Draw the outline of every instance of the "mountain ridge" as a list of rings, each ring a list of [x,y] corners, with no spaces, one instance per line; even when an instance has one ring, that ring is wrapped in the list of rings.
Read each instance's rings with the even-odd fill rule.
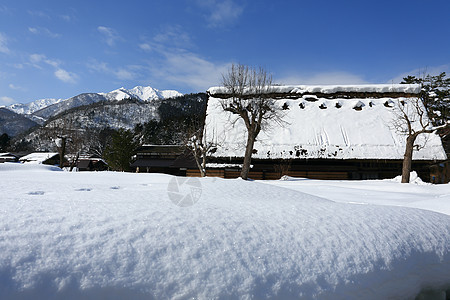
[[[159,90],[149,86],[136,86],[131,89],[120,88],[107,93],[84,93],[65,99],[40,99],[26,104],[18,103],[4,107],[7,109],[18,114],[23,115],[29,119],[36,120],[36,118],[45,120],[46,119],[65,110],[79,106],[90,104],[101,101],[119,101],[128,98],[130,98],[145,102],[156,100],[162,100],[184,95],[174,90]]]
[[[20,114],[18,114],[3,107],[0,110],[0,134],[6,133],[10,136],[14,136],[29,129],[38,125],[39,124]]]

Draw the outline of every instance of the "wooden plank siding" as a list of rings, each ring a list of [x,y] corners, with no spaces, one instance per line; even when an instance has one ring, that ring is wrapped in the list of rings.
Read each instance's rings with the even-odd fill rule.
[[[293,177],[297,177],[314,179],[335,180],[345,180],[349,178],[348,172],[331,172],[309,171],[288,171],[285,175]],[[206,175],[210,177],[229,178],[236,178],[240,177],[240,171],[232,170],[216,169],[206,170]],[[256,180],[276,180],[281,178],[280,173],[276,172],[254,171],[250,171],[249,178]],[[186,177],[200,177],[200,170],[190,169],[186,171]]]

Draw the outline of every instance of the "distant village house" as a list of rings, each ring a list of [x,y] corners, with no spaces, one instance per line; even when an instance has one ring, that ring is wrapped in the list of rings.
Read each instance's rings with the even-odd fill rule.
[[[59,165],[60,160],[60,156],[59,153],[55,152],[34,152],[20,158],[19,161],[23,163],[24,163],[44,164],[49,165]]]
[[[19,158],[19,157],[14,154],[7,152],[9,153],[0,153],[0,163],[9,162],[18,162]]]

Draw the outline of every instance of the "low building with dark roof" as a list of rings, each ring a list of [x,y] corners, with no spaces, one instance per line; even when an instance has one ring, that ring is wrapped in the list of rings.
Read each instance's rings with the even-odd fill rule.
[[[9,162],[17,162],[19,161],[19,157],[14,154],[7,152],[9,153],[0,153],[0,163]]]
[[[77,162],[76,166],[78,171],[103,171],[108,170],[108,165],[103,159],[95,157],[82,157],[77,160]]]
[[[132,169],[139,173],[162,173],[181,176],[186,176],[186,171],[191,168],[196,168],[195,160],[192,155],[185,147],[178,145],[143,145],[137,149],[135,159],[131,165]]]

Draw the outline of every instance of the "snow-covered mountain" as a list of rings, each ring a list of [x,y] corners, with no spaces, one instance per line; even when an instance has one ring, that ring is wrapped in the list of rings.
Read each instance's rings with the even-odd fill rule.
[[[108,93],[99,93],[109,100],[122,100],[126,98],[131,98],[136,99],[147,102],[153,100],[160,99],[164,99],[171,98],[184,95],[174,90],[163,90],[161,91],[157,89],[153,88],[149,86],[137,86],[132,89],[128,90],[122,87],[122,88],[112,91]]]
[[[16,113],[25,115],[34,113],[34,112],[42,109],[46,107],[60,102],[64,100],[65,99],[41,99],[28,103],[23,104],[21,103],[13,104],[7,107],[6,108]]]
[[[33,102],[24,104],[14,104],[7,107],[6,108],[16,113],[21,114],[35,121],[38,119],[42,122],[49,118],[66,110],[81,106],[103,101],[119,101],[130,98],[138,101],[147,102],[154,100],[161,100],[184,95],[174,90],[160,90],[147,86],[137,86],[131,89],[120,88],[107,93],[85,93],[66,99],[45,99],[37,100]]]
[[[84,93],[86,94],[81,94],[51,105],[43,108],[39,110],[28,116],[36,116],[42,119],[42,120],[46,120],[51,117],[70,109],[75,108],[81,106],[103,101],[108,101],[105,97],[99,94],[95,93]]]
[[[14,136],[31,128],[37,125],[37,123],[27,118],[20,114],[18,114],[5,108],[0,108],[0,135],[4,133],[8,134],[10,136]]]

